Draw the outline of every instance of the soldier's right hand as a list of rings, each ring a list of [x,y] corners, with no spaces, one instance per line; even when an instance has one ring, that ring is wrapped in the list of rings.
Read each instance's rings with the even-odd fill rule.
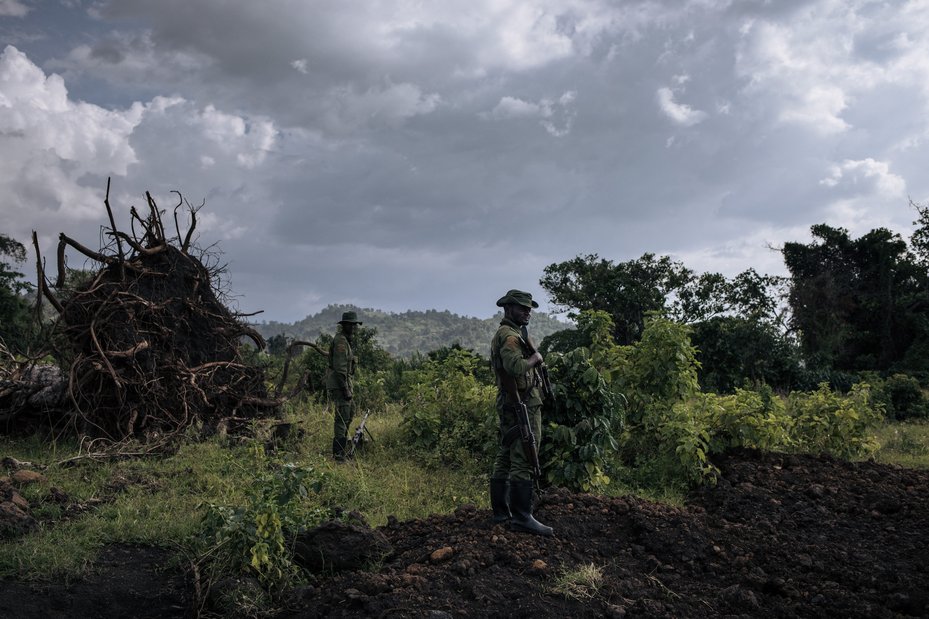
[[[543,362],[543,357],[539,352],[535,352],[534,354],[527,359],[530,368],[535,367],[539,365]]]
[[[353,393],[351,389],[346,389],[342,392],[346,400],[350,400],[349,401],[353,399]]]

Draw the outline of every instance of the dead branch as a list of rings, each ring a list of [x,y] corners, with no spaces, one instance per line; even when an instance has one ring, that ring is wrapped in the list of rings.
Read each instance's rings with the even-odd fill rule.
[[[111,226],[111,230],[117,243],[118,256],[120,264],[124,262],[124,253],[119,238],[116,234],[117,230],[112,210],[109,201],[111,178],[108,176],[106,192],[104,202]]]
[[[112,264],[118,260],[114,257],[105,255],[99,252],[91,250],[63,233],[59,234],[59,248],[63,244],[70,246],[86,256],[102,264]],[[59,274],[59,280],[61,280],[61,276]]]
[[[37,281],[37,286],[39,286],[41,294],[36,294],[36,314],[37,318],[41,316],[41,300],[44,295],[49,301],[60,315],[63,311],[62,305],[52,293],[48,287],[42,263],[40,251],[36,231],[32,231],[32,237],[33,243],[36,253]]]
[[[294,354],[297,349],[302,346],[308,346],[321,353],[323,352],[316,344],[306,341],[294,341],[288,346],[285,360],[279,380],[275,390],[275,398],[281,397],[280,396],[289,374],[289,368]],[[299,391],[293,393],[290,397],[294,397]],[[329,353],[322,353],[327,356]]]

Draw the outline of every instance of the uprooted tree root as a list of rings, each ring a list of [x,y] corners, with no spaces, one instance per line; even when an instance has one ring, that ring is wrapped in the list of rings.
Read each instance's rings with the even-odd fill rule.
[[[58,277],[53,287],[49,285],[41,259],[37,258],[38,281],[43,295],[59,313],[52,340],[56,342],[54,353],[65,376],[68,409],[51,420],[55,426],[71,425],[80,434],[118,441],[128,438],[160,438],[177,433],[196,422],[210,428],[225,425],[232,428],[251,419],[274,415],[282,401],[268,394],[263,369],[244,362],[240,345],[243,337],[251,338],[260,349],[264,347],[263,338],[220,302],[215,287],[221,268],[208,268],[190,252],[197,211],[181,198],[173,211],[176,236],[167,236],[161,212],[147,192],[148,215],[144,218],[132,207],[132,233],[117,231],[110,206],[108,182],[105,204],[109,217],[108,244],[96,252],[61,233],[58,249]],[[66,287],[65,249],[73,248],[100,266],[86,282],[73,288]],[[186,205],[190,225],[182,237],[178,220],[178,211]],[[32,234],[38,257],[37,235]]]

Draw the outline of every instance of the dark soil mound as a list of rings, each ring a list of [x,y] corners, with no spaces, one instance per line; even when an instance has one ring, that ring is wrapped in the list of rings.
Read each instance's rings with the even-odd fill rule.
[[[304,592],[304,602],[284,617],[372,616],[595,617],[647,616],[652,617],[888,617],[929,615],[929,559],[925,550],[929,532],[929,472],[907,470],[870,463],[848,463],[824,457],[743,453],[720,460],[722,479],[716,488],[699,491],[684,510],[630,498],[608,499],[559,491],[549,494],[537,510],[538,519],[555,528],[555,539],[532,537],[488,525],[489,512],[461,507],[454,515],[393,524],[381,529],[397,551],[380,569],[340,574],[318,581],[312,593]],[[574,598],[556,591],[559,576],[565,571],[592,564],[600,569],[603,578],[597,590],[577,588]]]
[[[169,551],[143,546],[118,545],[107,548],[101,555],[91,575],[85,580],[69,583],[34,584],[0,580],[0,616],[21,619],[81,618],[86,619],[132,618],[145,619],[193,617],[193,596],[182,573],[165,568],[169,563]]]
[[[490,526],[490,512],[463,505],[452,515],[390,524],[379,529],[395,551],[380,564],[321,577],[290,596],[288,609],[278,617],[784,617],[886,617],[929,616],[929,555],[929,473],[870,463],[847,463],[830,458],[741,452],[717,461],[723,473],[718,487],[697,492],[683,509],[627,497],[611,499],[562,491],[550,492],[535,513],[541,521],[556,528],[555,539],[511,533],[503,526]],[[46,588],[43,596],[32,595],[33,589],[12,582],[0,585],[0,616],[69,616],[57,611],[67,598],[73,604],[90,589],[100,602],[94,617],[132,616],[127,600],[144,601],[136,617],[157,609],[171,617],[179,605],[192,604],[177,586],[164,587],[166,576],[124,569],[112,581],[104,569],[89,582]],[[593,565],[603,577],[597,585],[589,578],[559,592],[563,572]]]

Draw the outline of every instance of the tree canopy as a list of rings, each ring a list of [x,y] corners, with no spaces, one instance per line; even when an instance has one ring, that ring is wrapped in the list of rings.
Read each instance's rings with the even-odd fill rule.
[[[789,302],[792,313],[791,326],[798,335],[803,354],[814,366],[846,371],[889,370],[893,368],[925,369],[927,361],[914,359],[908,354],[913,346],[924,347],[928,333],[925,322],[929,299],[926,293],[927,273],[900,235],[883,228],[875,229],[857,239],[850,238],[848,230],[822,224],[811,227],[813,239],[810,243],[785,243],[783,250],[784,261],[791,275]]]

